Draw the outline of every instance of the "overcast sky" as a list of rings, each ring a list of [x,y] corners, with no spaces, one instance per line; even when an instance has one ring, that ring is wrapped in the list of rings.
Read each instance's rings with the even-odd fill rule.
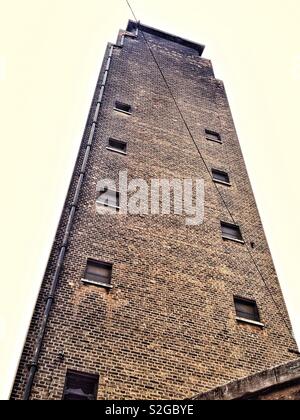
[[[105,47],[108,41],[115,41],[119,28],[124,29],[131,15],[124,0],[0,0],[0,83],[1,195],[1,240],[0,341],[0,400],[8,396],[57,225],[84,127]],[[130,0],[139,19],[144,23],[206,45],[204,57],[212,59],[217,77],[224,80],[245,159],[276,267],[297,337],[300,342],[300,315],[299,256],[300,218],[299,175],[300,45],[299,40],[300,0],[187,0],[180,2],[165,0]]]

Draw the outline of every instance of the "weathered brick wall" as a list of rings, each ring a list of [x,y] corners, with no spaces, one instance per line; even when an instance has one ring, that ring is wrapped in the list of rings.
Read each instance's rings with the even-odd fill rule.
[[[222,240],[219,220],[231,221],[186,130],[165,84],[140,33],[138,39],[126,37],[123,48],[115,48],[87,173],[85,177],[66,256],[47,330],[31,397],[35,399],[61,399],[66,369],[100,374],[98,399],[136,398],[186,398],[229,381],[295,358],[288,350],[296,345],[275,306],[244,245]],[[218,186],[236,220],[240,224],[247,243],[255,242],[253,254],[288,324],[288,317],[247,174],[222,82],[214,78],[210,62],[181,48],[174,48],[174,43],[156,37],[151,45],[208,166],[230,172],[232,187]],[[205,180],[205,220],[203,225],[187,227],[181,216],[101,216],[95,212],[96,184],[102,178],[118,178],[119,171],[128,169],[129,178],[189,178]],[[55,265],[77,179],[102,78],[102,70],[74,174],[17,375],[12,398],[22,398],[26,376],[26,365],[31,358],[44,304]],[[113,263],[112,291],[80,283],[88,257]],[[233,295],[239,295],[257,300],[265,329],[236,323]],[[124,156],[105,150],[109,136],[128,142],[128,155]],[[133,112],[130,116],[113,111],[115,99],[132,104]],[[220,132],[224,144],[206,141],[205,128]],[[63,361],[58,358],[61,351],[66,355]]]

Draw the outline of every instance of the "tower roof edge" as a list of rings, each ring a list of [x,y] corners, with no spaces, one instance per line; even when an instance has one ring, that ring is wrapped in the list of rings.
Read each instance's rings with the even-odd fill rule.
[[[205,48],[206,47],[202,44],[197,43],[180,37],[152,27],[141,23],[139,23],[139,27],[142,31],[162,38],[185,46],[194,49],[199,52],[199,55],[202,56],[202,54]],[[126,30],[129,32],[134,32],[137,28],[137,23],[133,20],[129,20],[127,26]]]

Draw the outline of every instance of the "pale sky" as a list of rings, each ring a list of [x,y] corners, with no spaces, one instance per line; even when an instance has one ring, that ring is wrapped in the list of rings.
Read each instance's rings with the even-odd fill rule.
[[[1,261],[2,276],[0,296],[0,400],[8,397],[61,211],[86,120],[106,44],[110,41],[115,42],[118,30],[125,29],[128,20],[131,16],[124,0],[0,0],[0,135],[2,151],[0,168],[2,185],[1,198]],[[168,0],[130,0],[138,17],[143,23],[207,45],[203,56],[212,60],[217,78],[224,80],[245,159],[271,250],[297,338],[300,343],[300,290],[298,273],[300,225],[299,167],[300,53],[300,0],[187,0],[180,2]]]

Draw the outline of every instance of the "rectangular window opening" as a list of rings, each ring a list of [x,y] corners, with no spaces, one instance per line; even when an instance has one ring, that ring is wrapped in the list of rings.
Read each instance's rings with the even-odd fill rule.
[[[123,141],[114,139],[113,138],[109,138],[107,149],[113,151],[118,152],[124,154],[126,154],[127,150],[127,143]]]
[[[110,263],[88,259],[87,262],[85,271],[84,280],[88,280],[96,283],[103,284],[108,284],[108,286],[111,282],[112,268],[112,264]]]
[[[206,139],[212,141],[220,143],[222,143],[221,137],[219,133],[206,129],[205,131]]]
[[[116,100],[114,109],[121,112],[128,114],[131,114],[132,109],[130,105]]]
[[[260,317],[258,309],[257,304],[255,301],[238,297],[234,297],[234,301],[236,313],[237,318],[241,318],[247,320],[256,322],[260,323]]]
[[[97,396],[99,381],[99,375],[95,375],[77,372],[68,370],[66,375],[64,391],[62,400],[96,400]]]
[[[99,193],[99,195],[97,199],[97,203],[103,205],[107,207],[112,207],[118,209],[120,208],[120,194],[118,191],[112,190],[108,188],[103,188]]]
[[[230,179],[228,173],[216,169],[212,169],[212,171],[213,181],[219,183],[230,185]]]
[[[241,228],[237,225],[231,224],[232,223],[221,222],[221,227],[223,239],[227,239],[236,241],[240,242],[244,242],[243,239],[240,229]]]

